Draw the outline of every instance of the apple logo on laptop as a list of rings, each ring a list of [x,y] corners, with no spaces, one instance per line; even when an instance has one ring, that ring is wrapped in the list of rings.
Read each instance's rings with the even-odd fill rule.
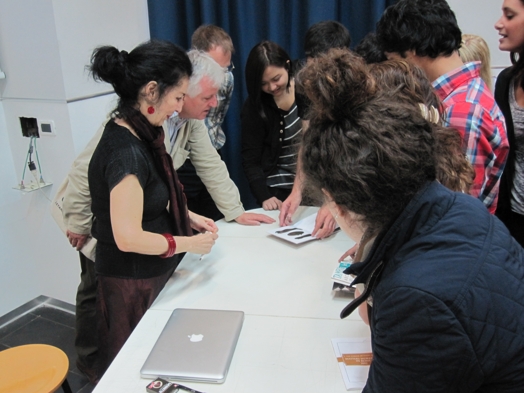
[[[191,334],[193,335],[188,335],[188,339],[189,338],[191,342],[198,342],[202,341],[203,337],[203,335],[201,334]]]

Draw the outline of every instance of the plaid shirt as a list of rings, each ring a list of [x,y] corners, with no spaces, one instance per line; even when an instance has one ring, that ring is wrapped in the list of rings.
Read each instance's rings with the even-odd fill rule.
[[[465,152],[468,159],[472,164],[476,174],[474,182],[470,190],[471,195],[479,198],[488,208],[491,213],[495,212],[501,175],[505,165],[509,149],[504,118],[491,93],[480,76],[480,62],[471,62],[437,78],[433,83],[436,92],[442,101],[445,109],[443,115],[444,125],[457,129],[461,134],[465,143]]]
[[[178,132],[182,127],[189,119],[183,119],[179,117],[176,111],[167,121],[167,125],[170,142],[170,151],[169,153],[172,157],[176,139],[177,138]]]
[[[204,123],[208,129],[210,139],[214,147],[218,150],[225,144],[226,138],[225,134],[221,126],[229,107],[234,86],[234,78],[232,72],[225,72],[224,81],[219,89],[217,97],[218,102],[217,106],[209,111]]]

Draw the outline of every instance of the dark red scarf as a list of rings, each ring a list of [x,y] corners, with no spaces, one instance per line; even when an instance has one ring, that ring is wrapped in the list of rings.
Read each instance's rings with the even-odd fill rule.
[[[181,236],[192,236],[193,232],[190,226],[190,220],[188,214],[187,203],[183,188],[179,181],[173,166],[172,157],[167,153],[164,142],[165,135],[162,126],[153,126],[140,111],[135,110],[126,120],[142,140],[148,144],[152,151],[157,169],[168,186],[170,197],[170,213],[174,221],[175,233],[172,235]]]

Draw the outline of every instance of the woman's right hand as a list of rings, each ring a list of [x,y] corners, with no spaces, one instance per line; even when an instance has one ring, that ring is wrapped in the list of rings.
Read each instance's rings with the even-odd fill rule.
[[[218,237],[217,233],[208,232],[200,234],[190,237],[189,236],[190,245],[188,251],[195,254],[208,254],[215,243],[215,242]]]
[[[338,262],[340,262],[344,261],[347,257],[354,258],[358,250],[358,244],[356,244],[347,251],[339,258]]]
[[[264,210],[279,210],[282,205],[282,201],[275,197],[272,197],[268,199],[264,201],[263,200],[262,206]]]

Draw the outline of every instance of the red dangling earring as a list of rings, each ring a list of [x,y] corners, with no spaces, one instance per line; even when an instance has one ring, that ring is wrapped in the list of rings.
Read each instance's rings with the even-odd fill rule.
[[[150,114],[154,114],[155,112],[155,111],[154,107],[150,106],[147,108],[147,112]]]

